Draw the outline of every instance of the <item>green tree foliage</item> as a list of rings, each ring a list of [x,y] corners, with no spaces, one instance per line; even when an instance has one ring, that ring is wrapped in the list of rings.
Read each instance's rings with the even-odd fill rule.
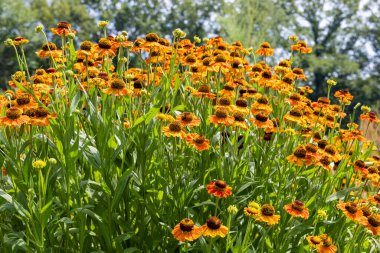
[[[302,34],[301,38],[309,43],[313,48],[313,54],[306,56],[302,56],[302,66],[309,69],[310,83],[315,89],[314,97],[325,96],[327,92],[326,80],[330,78],[337,81],[338,85],[335,89],[348,87],[357,98],[355,102],[362,101],[368,104],[373,103],[379,96],[376,73],[380,65],[373,52],[380,52],[379,46],[379,15],[375,5],[359,0],[335,0],[331,1],[315,0],[306,1],[296,0],[270,0],[266,1],[250,0],[235,0],[226,7],[226,15],[220,19],[225,31],[230,38],[238,38],[248,46],[257,47],[259,43],[265,40],[272,41],[277,41],[280,36],[284,39],[293,34]],[[278,47],[285,46],[273,44],[272,46]],[[373,12],[369,19],[368,12]],[[368,71],[370,65],[372,70]]]
[[[202,37],[212,34],[219,34],[219,27],[216,22],[215,18],[221,10],[223,5],[223,1],[217,0],[174,0],[170,1],[152,0],[139,0],[137,1],[124,1],[121,5],[120,9],[115,16],[115,28],[118,30],[125,30],[129,32],[133,38],[144,35],[149,32],[155,32],[161,35],[169,35],[174,29],[179,28],[183,29],[191,39],[195,35]]]
[[[32,0],[28,1],[16,0],[4,0],[0,2],[0,22],[2,25],[0,28],[0,41],[2,42],[9,38],[14,38],[17,36],[21,36],[30,40],[30,44],[26,45],[26,57],[29,59],[37,59],[32,55],[36,54],[33,50],[41,46],[43,40],[41,36],[36,36],[34,29],[36,25],[43,24],[48,35],[52,24],[58,23],[60,21],[67,20],[73,25],[73,29],[80,31],[81,37],[86,38],[96,38],[93,27],[96,26],[96,21],[87,10],[87,6],[83,4],[78,0],[51,1],[43,0]],[[0,49],[0,54],[2,57],[0,64],[0,77],[1,87],[5,88],[5,85],[9,79],[11,74],[18,70],[18,66],[14,54],[13,48],[8,48],[1,42]],[[44,63],[40,61],[29,62],[30,67],[34,69],[39,67]]]

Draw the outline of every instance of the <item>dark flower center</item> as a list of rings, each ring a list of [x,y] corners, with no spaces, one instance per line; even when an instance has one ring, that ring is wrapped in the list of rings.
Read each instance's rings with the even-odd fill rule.
[[[181,123],[176,121],[169,124],[169,130],[173,132],[180,132],[182,129],[180,124]]]
[[[296,108],[294,108],[288,113],[292,116],[297,117],[301,117],[302,116],[302,112],[298,109]]]
[[[210,86],[204,84],[202,85],[198,88],[199,93],[200,92],[207,93],[209,93],[211,90]]]
[[[25,94],[21,95],[16,99],[18,105],[25,105],[30,103],[30,99],[29,95]]]
[[[306,150],[311,153],[313,153],[313,154],[317,152],[318,148],[317,146],[311,143],[308,143],[306,146]]]
[[[207,223],[207,227],[211,229],[216,230],[220,228],[221,226],[221,221],[216,217],[215,216],[211,217],[210,219],[208,219],[206,223]]]
[[[180,229],[185,232],[189,232],[193,230],[194,226],[194,224],[192,220],[185,218],[187,219],[182,220],[180,223]]]
[[[66,21],[62,21],[58,23],[57,26],[58,28],[65,29],[70,29],[71,25],[67,22]]]
[[[266,122],[268,119],[268,117],[263,113],[257,113],[259,114],[255,115],[255,117],[258,121],[262,122]]]
[[[114,89],[123,89],[125,86],[125,82],[121,79],[115,79],[113,80],[112,80],[111,84],[111,88]]]
[[[321,140],[319,141],[318,142],[318,147],[321,149],[325,149],[325,148],[328,144],[329,143],[325,140]]]
[[[231,104],[231,100],[228,98],[220,98],[218,102],[219,105],[225,106],[229,106]]]
[[[368,223],[373,227],[379,227],[380,225],[380,216],[376,216],[372,215],[369,217],[368,218]]]
[[[90,41],[84,41],[80,44],[80,48],[81,50],[90,51],[92,47],[92,42]]]
[[[47,42],[49,43],[44,43],[42,47],[42,50],[45,51],[49,51],[49,49],[53,51],[53,50],[57,50],[57,48],[56,44],[52,42]]]
[[[273,216],[275,211],[274,207],[268,204],[264,204],[261,209],[261,213],[266,216]]]
[[[200,135],[194,139],[194,142],[199,145],[203,144],[205,141],[205,137],[202,135]]]
[[[12,120],[18,119],[21,115],[21,111],[18,109],[13,107],[8,109],[7,108],[6,115],[7,117]]]
[[[240,98],[236,100],[236,104],[238,107],[242,107],[244,108],[248,107],[248,103],[247,100]]]
[[[181,116],[181,120],[185,122],[191,122],[193,120],[193,116],[192,113],[188,112],[184,112]]]
[[[112,46],[112,44],[110,40],[106,38],[101,38],[98,43],[98,46],[102,49],[110,49]]]
[[[146,35],[146,41],[151,42],[158,42],[159,40],[159,36],[155,33],[150,33]]]
[[[47,116],[48,114],[49,116],[49,112],[46,108],[42,107],[38,107],[35,112],[35,116],[39,118],[43,118]]]
[[[292,208],[298,211],[302,211],[304,208],[304,203],[298,200],[295,200],[292,204]]]
[[[355,203],[349,202],[351,203],[347,203],[345,206],[345,208],[349,213],[354,214],[358,211],[357,206]]]
[[[235,120],[239,122],[244,122],[245,120],[244,114],[240,112],[235,112],[234,115],[233,114]]]
[[[216,110],[215,114],[217,118],[219,118],[224,119],[222,118],[227,118],[227,111],[223,109],[220,109]]]
[[[300,147],[299,147],[295,150],[293,154],[298,158],[305,158],[306,156],[306,149],[302,146]]]

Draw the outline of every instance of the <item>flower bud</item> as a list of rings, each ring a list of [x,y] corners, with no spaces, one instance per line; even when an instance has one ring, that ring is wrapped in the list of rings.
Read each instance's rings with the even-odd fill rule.
[[[98,27],[103,28],[107,27],[109,24],[109,22],[107,21],[101,21],[98,23]]]
[[[363,105],[362,107],[361,105],[361,110],[363,113],[367,113],[371,111],[371,107]]]
[[[39,25],[35,27],[35,32],[38,33],[42,32],[44,28],[44,26],[43,25]]]
[[[194,36],[194,43],[201,43],[201,39],[197,36]]]
[[[236,215],[238,211],[237,207],[235,205],[231,205],[229,206],[228,206],[227,210],[229,214],[234,215]]]
[[[186,33],[179,28],[176,29],[172,32],[174,37],[177,38],[182,38],[186,37]]]
[[[338,83],[337,82],[331,79],[328,79],[327,82],[328,85],[330,86],[334,86]]]

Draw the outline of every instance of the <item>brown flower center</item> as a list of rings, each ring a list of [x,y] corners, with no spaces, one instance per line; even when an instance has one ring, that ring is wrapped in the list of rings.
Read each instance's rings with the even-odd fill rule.
[[[7,108],[6,115],[7,117],[12,120],[18,119],[21,115],[22,114],[21,110],[18,109],[13,107],[8,109]]]
[[[288,76],[284,76],[282,80],[284,82],[288,84],[292,84],[293,82],[293,78],[292,78]]]
[[[264,204],[261,209],[261,213],[265,216],[273,216],[275,211],[274,207],[268,204]]]
[[[380,216],[378,215],[370,215],[372,216],[368,217],[368,223],[373,227],[379,227],[380,225]]]
[[[349,202],[350,203],[346,203],[345,208],[349,213],[354,214],[358,211],[357,206],[355,203]]]
[[[222,54],[220,54],[216,56],[215,61],[218,62],[226,62],[227,61],[226,57]]]
[[[325,149],[325,148],[328,144],[329,143],[325,140],[321,140],[319,141],[318,142],[318,147],[321,149]]]
[[[42,47],[42,50],[45,51],[49,51],[49,49],[53,51],[53,50],[57,50],[57,48],[56,44],[52,42],[47,42],[49,43],[44,43]]]
[[[227,187],[227,186],[226,182],[225,182],[221,180],[216,180],[215,182],[215,186],[216,186],[221,189],[223,189]]]
[[[313,154],[317,152],[318,148],[317,146],[311,143],[308,143],[306,146],[307,153],[308,152],[313,153]]]
[[[321,164],[325,165],[326,166],[330,165],[331,162],[328,156],[323,156],[320,160]]]
[[[57,26],[58,28],[65,29],[70,29],[71,27],[71,26],[68,22],[64,21],[62,21],[58,23]]]
[[[194,140],[195,143],[199,145],[203,144],[205,141],[205,137],[202,135],[198,135],[200,136],[197,136]]]
[[[169,130],[173,132],[180,132],[182,130],[180,122],[176,121],[175,121],[169,124]]]
[[[270,44],[268,42],[264,42],[260,44],[260,47],[263,48],[271,48]]]
[[[227,84],[224,86],[224,90],[233,91],[234,89],[235,88],[231,85]]]
[[[229,106],[231,104],[231,100],[228,98],[220,98],[218,102],[219,105],[225,106]]]
[[[112,46],[112,44],[110,40],[106,38],[101,38],[98,42],[98,46],[102,49],[110,49]]]
[[[23,94],[19,96],[19,98],[18,96],[16,100],[18,105],[25,105],[30,103],[30,96],[26,94]]]
[[[258,121],[262,122],[266,122],[268,119],[268,117],[263,113],[257,113],[259,114],[255,115],[255,117]]]
[[[159,36],[155,33],[148,33],[146,36],[146,41],[151,42],[158,42],[159,40]]]
[[[227,118],[227,114],[228,115],[226,110],[222,108],[218,109],[217,109],[215,113],[215,114],[217,118],[221,118],[222,119]]]
[[[380,194],[377,194],[373,196],[376,201],[380,202]]]
[[[180,229],[185,232],[189,232],[193,230],[194,226],[194,224],[192,220],[187,218],[183,219],[180,223]]]
[[[36,108],[29,108],[28,110],[24,112],[24,115],[26,115],[30,117],[34,117],[35,116]]]
[[[242,122],[246,121],[245,120],[244,114],[240,112],[235,112],[233,116],[234,116],[235,121]]]
[[[367,217],[369,217],[372,213],[369,207],[367,206],[365,206],[361,208],[362,211],[364,216]]]
[[[207,57],[203,59],[202,64],[205,66],[210,66],[212,61],[213,60],[209,57]]]
[[[306,156],[306,150],[304,146],[299,146],[301,147],[297,147],[297,148],[294,152],[293,154],[298,158],[305,158]]]
[[[262,78],[266,79],[270,79],[272,76],[272,74],[270,70],[267,70],[265,71],[261,74]]]
[[[322,104],[330,104],[330,100],[326,97],[320,97],[319,99],[318,97],[318,102]]]
[[[261,104],[268,104],[268,102],[269,102],[267,97],[263,95],[259,98],[258,98],[257,102]]]
[[[325,148],[325,152],[333,156],[336,154],[336,150],[334,146],[330,145],[327,145]]]
[[[138,79],[134,81],[133,84],[134,89],[142,89],[144,85],[144,84],[143,80],[139,79]]]
[[[113,79],[111,83],[111,88],[114,89],[123,89],[125,86],[125,82],[121,79]]]
[[[259,72],[263,71],[263,66],[262,68],[261,64],[256,64],[252,66],[252,72]]]
[[[193,117],[192,113],[188,112],[183,112],[185,113],[182,113],[181,117],[181,121],[187,122],[191,122],[192,121],[194,117]]]
[[[304,73],[302,69],[298,68],[294,68],[293,71],[294,74],[299,75],[303,75]]]
[[[240,57],[240,54],[238,52],[234,51],[230,53],[230,56],[233,57]]]
[[[209,85],[203,84],[204,85],[200,85],[199,89],[198,87],[198,92],[207,93],[209,93],[211,91],[211,87]]]
[[[375,174],[379,172],[378,171],[375,167],[371,166],[368,168],[368,172],[371,174]]]
[[[320,238],[317,236],[312,236],[310,239],[311,242],[316,245],[321,243],[322,242],[321,238]]]
[[[292,204],[292,208],[298,211],[302,211],[304,208],[304,203],[298,200],[295,200]]]
[[[290,97],[290,99],[297,101],[300,101],[301,99],[301,95],[297,93],[293,93]]]
[[[367,165],[363,162],[365,161],[359,160],[358,159],[355,163],[355,166],[362,168],[365,168],[366,166]]]
[[[257,92],[258,91],[254,88],[248,88],[247,93],[250,94],[256,94]]]
[[[208,228],[211,229],[216,230],[220,228],[221,226],[221,222],[217,217],[213,216],[214,217],[209,218],[206,223]]]
[[[185,62],[191,63],[195,63],[196,61],[196,57],[195,56],[191,54],[192,55],[188,55],[185,60],[187,61]]]
[[[292,108],[294,109],[291,109],[289,113],[290,115],[298,118],[302,116],[302,114],[301,110],[297,108]]]
[[[90,51],[92,47],[92,42],[90,41],[83,41],[80,45],[80,49],[86,51]]]
[[[240,98],[238,99],[237,99],[235,103],[236,103],[236,106],[244,108],[247,108],[248,107],[248,103],[246,99]]]
[[[43,118],[47,116],[48,114],[49,116],[49,112],[46,108],[42,107],[38,107],[35,112],[35,116],[39,118]]]

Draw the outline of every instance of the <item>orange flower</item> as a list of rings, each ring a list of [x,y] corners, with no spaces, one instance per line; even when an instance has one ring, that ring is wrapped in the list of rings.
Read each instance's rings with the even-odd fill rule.
[[[253,122],[253,124],[259,128],[270,129],[274,127],[273,121],[268,119],[268,118],[265,112],[260,112],[255,115],[255,118],[250,118],[249,120]]]
[[[314,248],[316,248],[322,244],[322,238],[321,240],[320,236],[307,236],[306,239],[311,247]]]
[[[193,241],[200,237],[202,235],[202,231],[199,227],[195,226],[193,221],[188,218],[184,218],[186,219],[181,220],[181,222],[176,225],[172,231],[172,235],[178,240],[182,242],[187,241]]]
[[[307,152],[306,148],[302,145],[298,146],[300,147],[295,148],[297,149],[293,152],[293,154],[287,157],[287,160],[292,163],[299,166],[304,166],[306,163],[306,158]]]
[[[39,58],[46,58],[50,57],[54,59],[56,59],[62,56],[62,50],[59,50],[56,45],[56,44],[52,42],[48,42],[48,43],[43,44],[42,49],[37,52],[36,53]]]
[[[375,204],[380,205],[380,194],[379,193],[372,196],[369,197],[368,200]]]
[[[195,148],[200,151],[202,151],[206,150],[210,148],[209,141],[208,139],[204,139],[206,138],[202,135],[196,133],[192,133],[187,135],[186,140],[189,144]]]
[[[58,23],[56,28],[51,28],[53,34],[56,35],[63,37],[61,36],[66,36],[70,33],[74,33],[75,35],[75,30],[72,30],[71,28],[71,24],[65,21],[62,21]]]
[[[215,115],[211,115],[209,118],[210,122],[216,125],[223,124],[221,125],[231,126],[234,122],[234,118],[228,115],[228,113],[227,109],[223,108],[220,108],[216,110]]]
[[[169,126],[163,127],[162,133],[163,132],[167,137],[177,137],[181,138],[181,139],[186,137],[186,135],[185,131],[182,130],[182,126],[180,121],[174,121],[170,123]]]
[[[346,216],[348,218],[356,222],[363,224],[363,214],[362,210],[358,209],[357,204],[356,204],[352,202],[344,202],[340,201],[337,205],[337,208],[341,210]]]
[[[309,215],[309,210],[304,205],[304,203],[298,200],[296,200],[291,203],[284,206],[284,208],[286,211],[287,212],[294,217],[300,217],[305,220],[308,219]]]
[[[44,107],[40,107],[36,108],[33,108],[30,115],[27,114],[30,118],[29,124],[32,125],[42,126],[46,126],[50,125],[49,119],[53,119],[57,117],[56,116],[55,114],[50,114],[48,110]]]
[[[192,92],[192,95],[199,98],[203,98],[206,97],[211,99],[215,98],[216,95],[211,92],[211,89],[209,85],[203,84],[196,90],[197,91]]]
[[[257,95],[258,98],[256,102],[251,105],[252,109],[252,113],[255,114],[260,113],[258,112],[263,112],[267,115],[269,115],[272,111],[273,110],[271,106],[267,104],[269,103],[269,101],[267,97],[264,95]]]
[[[332,244],[332,240],[328,235],[324,234],[323,234],[318,237],[320,237],[322,241],[321,244],[317,245],[317,247],[316,248],[318,253],[334,253],[337,251],[337,247],[336,246]]]
[[[239,127],[245,130],[249,129],[248,128],[248,125],[245,120],[245,116],[242,112],[238,111],[236,111],[236,113],[235,111],[233,115],[235,122],[234,120],[233,126]]]
[[[111,40],[107,38],[100,38],[98,42],[94,47],[94,51],[98,53],[100,58],[101,57],[105,56],[109,56],[111,57],[116,56],[116,49],[115,44],[113,44]]]
[[[228,186],[225,181],[220,180],[216,180],[208,184],[206,188],[208,193],[216,197],[221,198],[225,198],[229,197],[232,193],[232,187]]]
[[[201,121],[199,121],[201,120],[192,113],[190,112],[183,112],[182,114],[178,115],[176,119],[180,121],[182,126],[184,127],[187,126],[191,127],[195,126],[199,126]]]
[[[228,234],[228,230],[229,230],[226,226],[222,225],[221,221],[217,217],[213,216],[207,220],[206,224],[205,224],[200,228],[203,230],[202,235],[204,236],[208,236],[213,238],[217,236],[224,237]]]
[[[24,115],[22,115],[22,111],[20,109],[13,107],[12,107],[6,110],[6,116],[0,118],[0,125],[4,126],[8,126],[13,127],[20,126],[23,124],[24,124],[28,123],[29,119],[29,117]]]
[[[374,112],[369,112],[365,114],[361,114],[360,117],[361,120],[366,121],[372,122],[379,123],[380,121]]]
[[[121,96],[125,96],[126,95],[131,96],[133,92],[125,87],[126,86],[125,82],[122,79],[116,78],[112,80],[111,81],[110,87],[102,90],[102,92],[103,92],[109,95]]]
[[[259,215],[254,218],[258,221],[259,221],[267,223],[269,225],[274,225],[278,223],[280,219],[280,215],[275,215],[275,210],[273,206],[269,204],[265,204],[261,207]]]
[[[298,41],[296,45],[292,45],[291,48],[292,51],[300,51],[300,53],[304,54],[308,54],[312,53],[312,48],[307,46],[307,43],[305,41],[299,40],[301,41]]]
[[[365,227],[372,232],[373,235],[380,235],[380,214],[373,214],[371,215],[365,219],[364,224]]]
[[[254,52],[258,55],[265,56],[273,56],[274,52],[274,51],[273,47],[272,49],[269,43],[267,42],[262,42],[260,45],[260,46],[261,47]]]
[[[248,204],[248,207],[244,208],[244,211],[245,215],[250,216],[248,217],[254,218],[256,219],[260,214],[260,210],[261,208],[259,204],[255,202],[254,203],[253,201]]]
[[[345,90],[338,90],[340,91],[336,91],[334,94],[335,97],[338,98],[340,103],[345,105],[349,105],[353,99],[353,97],[350,93],[349,91]]]
[[[243,113],[243,114],[247,115],[251,112],[250,111],[248,107],[248,103],[246,99],[242,98],[238,98],[235,103],[236,104],[233,108],[235,112],[236,111]]]

